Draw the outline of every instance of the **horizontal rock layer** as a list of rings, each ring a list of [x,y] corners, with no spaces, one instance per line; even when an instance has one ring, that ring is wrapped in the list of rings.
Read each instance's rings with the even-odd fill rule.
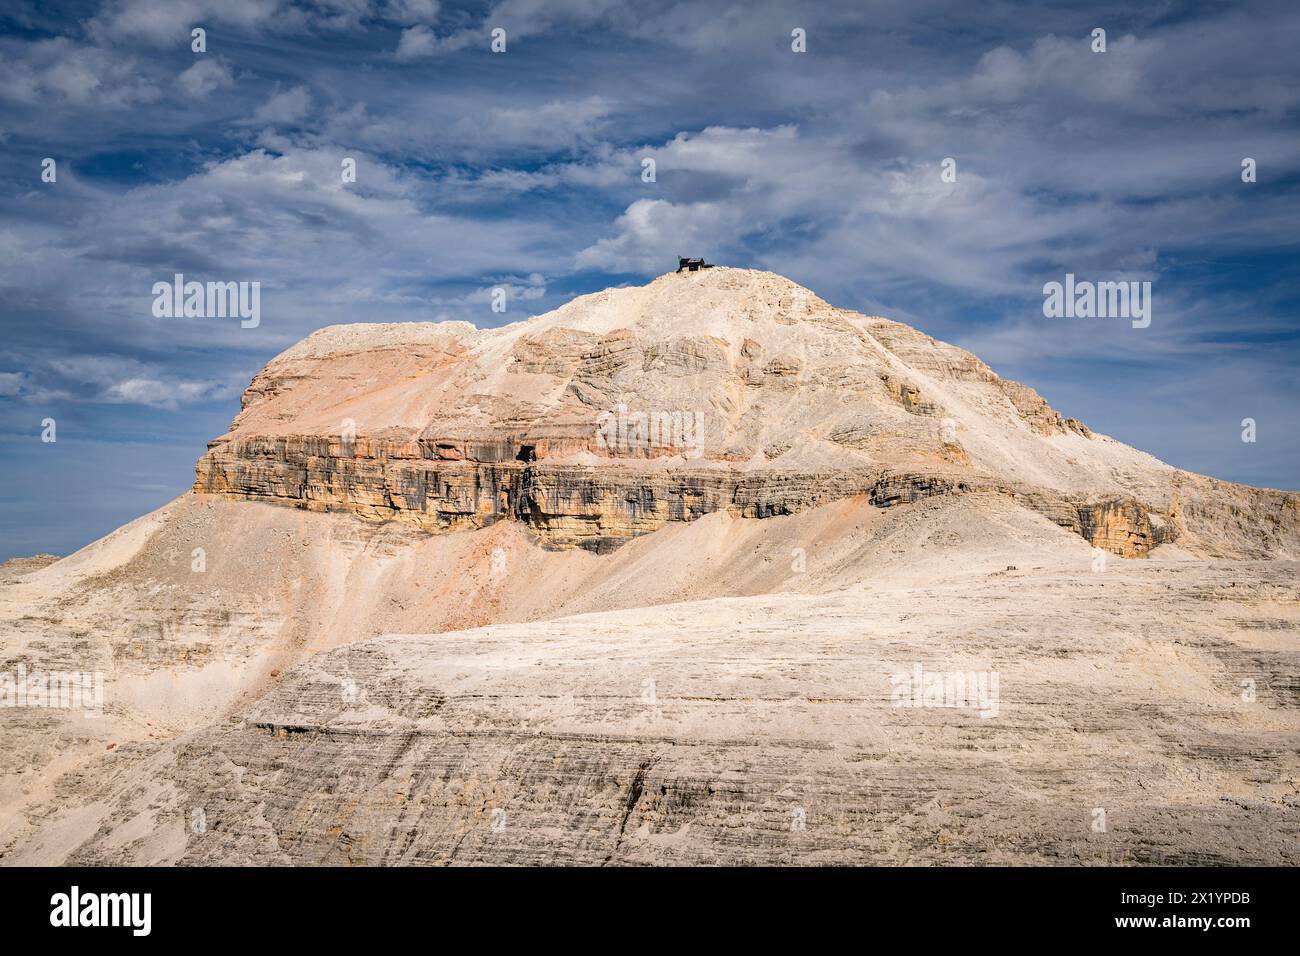
[[[609,552],[634,536],[652,532],[670,521],[691,521],[717,510],[748,519],[787,515],[836,499],[863,495],[882,508],[939,495],[991,492],[1006,494],[1107,551],[1126,557],[1143,557],[1155,546],[1176,536],[1173,527],[1138,500],[1120,498],[1097,500],[942,474],[865,470],[817,472],[720,470],[706,467],[651,471],[612,464],[600,467],[535,461],[537,444],[515,440],[424,439],[408,442],[311,436],[246,439],[216,444],[198,463],[195,491],[322,511],[346,511],[368,519],[407,521],[433,533],[481,528],[500,520],[521,520],[551,548],[579,547],[598,553]]]

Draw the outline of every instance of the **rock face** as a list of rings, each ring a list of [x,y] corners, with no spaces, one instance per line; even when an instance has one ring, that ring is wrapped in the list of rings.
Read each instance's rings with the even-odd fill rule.
[[[1300,497],[1183,473],[1059,414],[1030,388],[1000,378],[974,356],[894,322],[835,309],[778,275],[719,267],[583,297],[548,315],[492,331],[456,324],[328,327],[275,358],[250,384],[240,416],[198,462],[194,491],[64,559],[11,562],[0,569],[0,696],[17,669],[103,676],[102,714],[38,706],[0,706],[0,864],[786,864],[1300,863]]]
[[[322,330],[272,361],[248,388],[241,416],[198,463],[194,491],[413,524],[428,531],[460,531],[507,519],[524,522],[546,545],[606,552],[634,536],[717,511],[753,518],[792,513],[839,497],[866,496],[881,508],[933,495],[995,490],[1051,517],[1093,545],[1124,557],[1139,557],[1190,530],[1190,545],[1220,542],[1227,524],[1242,532],[1230,547],[1247,553],[1293,547],[1300,538],[1300,498],[1242,488],[1237,494],[1255,499],[1245,512],[1228,511],[1196,496],[1195,479],[1060,416],[1029,387],[1001,379],[975,357],[894,322],[832,308],[801,287],[770,273],[720,268],[664,276],[648,285],[585,296],[548,315],[484,332],[464,324],[335,327]],[[1178,492],[1184,483],[1197,502],[1189,529],[1178,520]]]
[[[200,461],[197,489],[230,497],[291,504],[311,510],[344,511],[372,519],[405,521],[432,532],[483,528],[501,520],[520,520],[548,547],[578,547],[604,554],[638,535],[653,532],[669,521],[691,521],[718,510],[749,519],[794,513],[840,497],[864,496],[883,508],[932,496],[993,490],[1021,501],[1101,548],[1126,557],[1140,557],[1174,535],[1167,524],[1153,526],[1147,506],[1128,498],[1092,503],[1082,497],[1028,490],[936,473],[894,473],[877,470],[812,472],[730,471],[685,468],[651,472],[588,465],[526,464],[517,460],[480,460],[449,442],[439,449],[444,457],[453,446],[461,457],[435,460],[399,457],[405,449],[376,449],[373,444],[347,457],[330,441],[305,439],[254,440],[221,447]]]

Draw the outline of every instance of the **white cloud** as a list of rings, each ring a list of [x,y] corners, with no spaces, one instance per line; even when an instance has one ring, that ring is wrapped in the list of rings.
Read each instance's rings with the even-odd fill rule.
[[[385,5],[383,12],[384,18],[390,21],[402,24],[425,23],[432,23],[436,21],[439,15],[441,4],[436,0],[390,0]]]
[[[529,145],[539,148],[571,147],[593,137],[601,124],[613,112],[614,103],[606,97],[593,95],[581,99],[549,101],[538,106],[493,108],[486,117],[465,118],[457,126],[468,136],[482,136],[484,132],[497,142]]]
[[[177,79],[178,84],[191,96],[197,99],[205,98],[218,89],[226,89],[234,86],[234,78],[229,67],[221,59],[205,56],[181,73]]]
[[[30,44],[16,55],[0,58],[0,96],[38,108],[63,104],[119,110],[156,101],[161,95],[155,84],[140,72],[136,58],[100,48],[78,45],[63,36]]]
[[[675,261],[675,255],[717,254],[711,251],[730,246],[745,220],[746,211],[741,206],[718,203],[693,203],[677,205],[664,200],[639,199],[631,204],[614,224],[617,235],[597,242],[578,253],[575,264],[578,269],[601,269],[611,272],[638,272],[659,273]]]
[[[131,404],[170,409],[210,398],[227,396],[233,391],[230,384],[181,378],[133,358],[93,355],[62,356],[36,363],[33,372],[18,383],[20,391],[14,392],[29,402],[86,402],[112,404]]]
[[[455,304],[491,304],[495,299],[498,290],[504,290],[507,303],[517,301],[534,301],[542,299],[546,294],[545,278],[539,273],[533,273],[522,279],[511,277],[504,278],[490,286],[483,286],[463,296],[452,299],[440,298],[434,301],[442,305]]]
[[[14,373],[0,373],[0,397],[13,397],[19,395],[23,389],[27,376],[25,373],[19,372]]]
[[[299,86],[273,95],[257,109],[250,121],[255,124],[294,124],[300,122],[308,113],[311,103],[310,92],[303,86]]]
[[[317,8],[298,8],[289,0],[108,0],[87,24],[88,31],[95,40],[105,44],[124,42],[190,50],[191,28],[202,27],[209,32],[209,50],[215,34],[221,36],[218,27],[229,26],[245,30],[270,29],[287,32],[297,32],[315,25],[326,26],[342,17],[345,22],[355,23],[355,15],[349,16],[346,6],[331,11],[328,4]]]
[[[576,31],[603,25],[627,29],[633,27],[645,9],[631,0],[501,0],[493,5],[478,23],[451,33],[440,40],[439,49],[451,51],[481,45],[486,49],[490,30],[499,27],[507,31],[508,43],[558,30]]]
[[[394,55],[399,61],[408,61],[430,56],[437,52],[438,44],[438,39],[429,27],[422,25],[415,25],[403,31]]]
[[[423,93],[408,110],[372,109],[362,101],[343,110],[328,112],[322,121],[320,135],[333,141],[356,143],[378,153],[400,153],[409,159],[436,159],[471,163],[477,168],[493,168],[514,156],[527,157],[535,151],[581,151],[586,162],[598,161],[612,150],[600,137],[616,129],[618,104],[610,98],[598,95],[541,98],[527,90],[511,90],[508,94],[494,93],[431,90]]]
[[[208,397],[215,389],[208,383],[133,377],[114,383],[103,392],[98,400],[110,403],[122,403],[139,404],[165,408],[172,408]]]

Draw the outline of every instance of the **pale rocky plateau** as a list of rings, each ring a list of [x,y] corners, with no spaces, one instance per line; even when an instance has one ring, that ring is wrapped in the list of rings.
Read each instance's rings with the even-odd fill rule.
[[[235,421],[198,459],[193,490],[68,557],[39,556],[0,565],[0,671],[102,673],[103,714],[46,706],[0,706],[0,864],[295,865],[1300,864],[1300,494],[1239,485],[1179,470],[1057,413],[1032,388],[1001,378],[975,356],[892,320],[842,310],[774,273],[718,267],[580,297],[553,312],[492,330],[461,323],[356,324],[323,328],[275,358],[250,383]]]

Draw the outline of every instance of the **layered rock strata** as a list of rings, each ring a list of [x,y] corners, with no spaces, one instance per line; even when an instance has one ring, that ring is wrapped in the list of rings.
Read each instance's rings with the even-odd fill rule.
[[[909,503],[931,496],[986,492],[1005,493],[1104,550],[1126,557],[1142,557],[1159,544],[1177,537],[1173,526],[1140,502],[1125,498],[1097,501],[940,474],[901,473],[870,469],[813,472],[677,470],[650,473],[629,469],[530,462],[538,443],[518,440],[385,442],[314,436],[295,436],[218,444],[198,463],[196,491],[323,511],[344,511],[368,519],[405,521],[434,533],[482,528],[500,520],[524,521],[546,547],[578,547],[604,554],[637,535],[653,532],[669,521],[690,521],[721,510],[733,517],[762,518],[796,513],[834,499],[863,496],[880,508]]]

